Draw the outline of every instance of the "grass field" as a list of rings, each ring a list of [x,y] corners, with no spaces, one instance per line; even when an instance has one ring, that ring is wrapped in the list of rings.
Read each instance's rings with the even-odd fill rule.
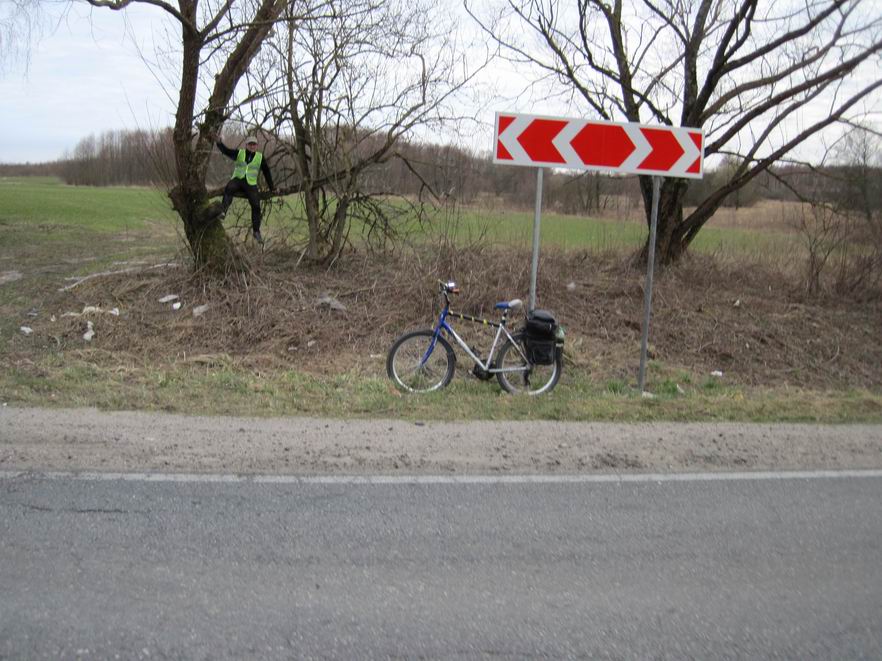
[[[184,317],[170,318],[168,311],[126,310],[134,305],[155,306],[159,287],[188,287],[198,295],[201,285],[189,282],[183,268],[175,280],[126,280],[126,276],[103,279],[100,286],[61,292],[71,277],[179,260],[184,252],[177,220],[162,192],[144,188],[75,188],[47,178],[2,178],[0,188],[0,402],[20,405],[91,406],[114,409],[149,409],[211,414],[367,416],[414,418],[604,420],[775,420],[841,422],[882,420],[882,392],[873,387],[802,388],[777,378],[773,386],[716,380],[701,370],[658,359],[650,363],[650,381],[657,398],[646,400],[634,392],[631,359],[636,357],[633,341],[622,336],[623,354],[590,347],[604,329],[582,340],[575,328],[573,350],[563,382],[552,396],[528,400],[501,395],[495,383],[479,383],[460,373],[449,390],[426,397],[404,397],[392,389],[384,374],[382,349],[396,329],[384,329],[356,361],[325,342],[320,325],[321,315],[309,309],[318,346],[293,365],[282,355],[197,350],[208,329]],[[646,229],[639,223],[568,217],[547,213],[542,220],[543,247],[600,253],[629,251],[643,242]],[[455,245],[514,246],[524,256],[532,239],[532,213],[440,212],[435,231],[448,236]],[[695,250],[749,261],[761,257],[774,262],[795,249],[795,236],[782,232],[707,227],[700,237]],[[118,321],[102,318],[98,340],[88,346],[81,340],[82,329],[73,322],[55,321],[62,313],[100,302],[108,309],[117,305],[125,311]],[[290,290],[302,279],[322,280],[326,271],[296,271],[296,253],[272,255],[272,248],[258,260],[258,268],[288,268],[276,279]],[[610,301],[611,311],[640,298],[611,276],[610,284],[583,296],[575,291],[567,305],[586,304],[599,293],[618,288],[626,299]],[[121,351],[108,344],[112,334],[137,333],[146,328],[144,351],[134,349],[141,337],[128,338],[132,350]],[[257,323],[243,312],[243,319],[226,319],[219,332],[228,336]],[[296,229],[276,215],[269,219],[265,236],[287,235]],[[340,285],[345,274],[336,274],[335,291],[363,288],[365,275],[355,274],[353,282]],[[385,297],[379,304],[409,306],[408,301]],[[273,291],[261,292],[267,301],[288,300]],[[396,311],[399,318],[414,319],[414,309]],[[359,332],[356,324],[341,331],[344,335]],[[34,335],[24,335],[20,327],[34,327]],[[622,355],[628,356],[622,365],[609,366]],[[192,356],[179,348],[194,345]],[[142,325],[124,325],[127,317]],[[707,336],[721,332],[709,326]],[[237,200],[240,212],[248,206]],[[581,279],[594,280],[589,271]]]
[[[18,237],[14,234],[8,239],[28,242],[27,234],[39,233],[42,242],[65,242],[70,231],[108,233],[115,236],[151,232],[166,238],[173,234],[177,219],[165,194],[154,189],[137,187],[115,187],[103,188],[66,186],[55,178],[0,178],[0,221],[6,225],[27,227],[29,231]],[[640,222],[622,222],[561,215],[545,212],[541,221],[541,244],[560,248],[605,251],[639,247],[646,238],[646,226]],[[457,240],[466,243],[482,240],[493,244],[532,245],[533,214],[526,212],[464,210],[449,214],[439,213],[435,223],[441,226],[455,222]],[[706,227],[697,238],[693,247],[698,252],[732,255],[773,255],[792,247],[796,238],[785,232],[764,232]],[[279,230],[287,235],[296,230],[285,216],[276,212],[268,222],[268,230]],[[236,201],[234,209],[244,211],[247,205],[242,201]]]
[[[106,188],[66,186],[55,178],[12,178],[2,177],[0,181],[0,221],[7,225],[24,225],[32,229],[37,228],[51,236],[53,227],[115,233],[143,230],[159,224],[169,224],[175,217],[168,200],[163,194],[149,188],[131,187],[110,187]]]
[[[543,213],[540,224],[542,245],[570,249],[585,249],[595,251],[614,251],[637,248],[646,240],[646,226],[642,222],[607,220]],[[768,231],[760,232],[738,229],[706,227],[695,240],[692,249],[699,253],[722,255],[728,257],[749,256],[753,258],[771,257],[793,249],[797,237],[785,231]],[[532,244],[534,215],[524,212],[484,212],[466,211],[458,218],[460,238],[484,236],[489,240],[517,246],[528,246]]]

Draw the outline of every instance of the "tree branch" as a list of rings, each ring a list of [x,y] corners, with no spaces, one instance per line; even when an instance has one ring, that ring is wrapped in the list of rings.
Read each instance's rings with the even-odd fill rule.
[[[102,8],[107,8],[115,11],[119,11],[124,9],[132,3],[153,5],[158,7],[171,15],[181,23],[184,28],[195,33],[198,32],[196,25],[183,16],[183,15],[177,8],[162,0],[86,0],[91,6]]]

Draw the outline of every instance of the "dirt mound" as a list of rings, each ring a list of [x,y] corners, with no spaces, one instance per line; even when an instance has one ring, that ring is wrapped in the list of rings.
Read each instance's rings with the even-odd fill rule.
[[[384,256],[351,254],[330,269],[298,265],[296,253],[269,252],[248,277],[233,285],[200,278],[183,268],[149,270],[91,279],[56,297],[33,329],[61,349],[90,349],[98,360],[103,351],[157,363],[228,356],[247,364],[290,366],[313,372],[331,372],[364,364],[371,354],[384,354],[394,338],[406,329],[429,326],[438,310],[435,294],[437,279],[456,279],[463,289],[455,308],[471,314],[494,317],[493,303],[515,297],[527,298],[529,286],[529,254],[525,251],[439,248]],[[683,370],[702,376],[721,370],[731,382],[752,385],[790,385],[815,388],[878,387],[882,382],[882,303],[858,305],[835,299],[807,299],[785,275],[760,266],[723,264],[709,257],[691,257],[679,266],[657,274],[651,332],[651,356],[660,372]],[[544,251],[540,269],[538,306],[555,311],[567,330],[567,360],[573,368],[589,371],[595,380],[633,380],[641,332],[644,273],[629,266],[625,255]],[[82,340],[90,319],[96,335],[90,343]],[[97,306],[101,312],[81,313],[86,306]],[[64,312],[78,312],[79,316],[60,317]],[[48,326],[50,312],[58,321]]]

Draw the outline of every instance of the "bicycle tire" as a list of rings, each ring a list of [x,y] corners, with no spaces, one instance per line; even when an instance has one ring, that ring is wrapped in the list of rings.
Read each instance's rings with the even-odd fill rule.
[[[497,356],[496,368],[502,370],[512,370],[496,372],[497,380],[502,388],[509,393],[518,394],[537,395],[549,392],[555,387],[561,376],[563,364],[562,353],[559,349],[555,349],[555,357],[553,363],[549,365],[533,365],[526,359],[527,353],[524,346],[524,333],[517,333],[512,336],[517,346],[509,340],[502,346]]]
[[[395,341],[389,351],[386,365],[387,375],[400,390],[417,393],[431,392],[446,387],[450,382],[454,374],[456,358],[454,351],[448,341],[439,335],[436,343],[427,361],[422,363],[423,358],[431,343],[434,333],[430,330],[420,330],[404,334]]]

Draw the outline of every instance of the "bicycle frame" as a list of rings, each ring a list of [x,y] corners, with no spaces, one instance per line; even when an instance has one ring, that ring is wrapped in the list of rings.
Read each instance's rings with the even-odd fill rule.
[[[500,340],[503,334],[507,337],[522,356],[526,359],[506,326],[509,309],[504,309],[501,320],[497,322],[451,311],[449,307],[449,302],[445,294],[445,304],[439,316],[438,321],[433,330],[433,338],[421,362],[421,366],[427,362],[437,344],[437,339],[443,331],[453,338],[462,349],[481,369],[488,373],[494,373],[506,371],[524,371],[517,369],[503,370],[492,366],[497,346],[501,346]],[[486,363],[481,360],[447,321],[449,317],[493,327],[497,329],[493,342],[490,348]]]

